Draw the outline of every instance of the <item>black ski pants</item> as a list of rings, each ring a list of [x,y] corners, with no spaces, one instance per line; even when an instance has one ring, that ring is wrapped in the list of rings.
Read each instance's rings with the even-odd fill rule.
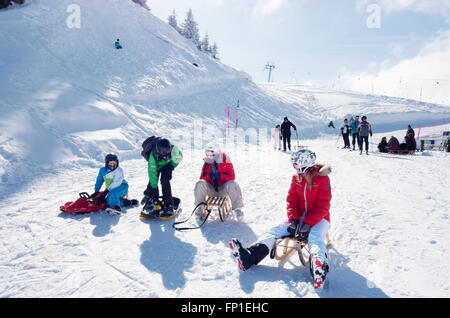
[[[350,145],[349,134],[342,134],[343,136],[344,143],[344,147],[346,147],[350,148]]]
[[[291,150],[291,136],[290,134],[288,135],[283,135],[283,146],[285,152],[286,150],[286,142],[288,145],[288,149]]]
[[[363,149],[363,142],[365,142],[366,149],[365,149],[368,153],[369,145],[369,137],[367,136],[360,136],[359,141],[360,139],[359,144],[359,148],[361,152]]]
[[[359,145],[359,137],[358,133],[352,133],[352,140],[353,150],[355,147],[355,143],[358,143],[358,147]]]
[[[161,169],[158,173],[158,178],[161,184],[163,201],[165,206],[173,205],[173,198],[171,188],[172,171],[174,170],[174,167],[169,163]],[[144,195],[148,196],[153,200],[159,200],[159,188],[157,187],[156,189],[152,188],[150,182],[149,182],[145,191],[144,190]]]

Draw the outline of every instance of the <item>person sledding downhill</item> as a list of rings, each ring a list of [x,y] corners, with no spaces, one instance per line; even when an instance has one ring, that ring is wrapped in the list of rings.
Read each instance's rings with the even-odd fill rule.
[[[173,197],[170,182],[172,178],[172,172],[179,164],[182,160],[183,156],[179,148],[171,144],[169,140],[162,138],[153,136],[146,139],[142,145],[143,149],[142,154],[148,162],[148,170],[149,182],[145,191],[141,203],[144,207],[141,213],[141,219],[169,219],[174,217],[178,214],[179,199]],[[159,199],[159,194],[158,181],[159,177],[162,189],[162,203]]]
[[[122,49],[122,47],[120,43],[120,41],[118,38],[115,42],[115,48],[118,49]]]
[[[122,169],[119,165],[119,160],[117,156],[113,154],[108,154],[105,158],[105,166],[100,169],[96,181],[94,193],[89,197],[94,200],[100,202],[106,201],[108,207],[105,211],[111,214],[121,214],[121,207],[126,207],[136,205],[140,202],[136,200],[129,200],[124,196],[127,196],[129,186],[127,182],[124,178],[124,174]],[[100,193],[101,188],[104,183],[105,185],[105,190]]]
[[[329,270],[327,258],[326,238],[330,225],[330,202],[332,197],[330,181],[328,174],[332,171],[329,166],[316,164],[316,154],[308,149],[303,149],[291,154],[291,161],[297,173],[292,178],[291,185],[287,197],[287,221],[273,228],[259,240],[246,248],[235,238],[231,239],[229,243],[233,256],[237,260],[239,268],[244,271],[257,264],[265,258],[273,247],[277,238],[292,236],[308,242],[310,254],[310,271],[314,281],[314,288],[322,288]]]

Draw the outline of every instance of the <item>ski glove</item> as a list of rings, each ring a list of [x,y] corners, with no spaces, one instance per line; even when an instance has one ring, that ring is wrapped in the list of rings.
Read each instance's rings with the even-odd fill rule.
[[[299,224],[299,220],[292,220],[290,224],[287,229],[287,231],[293,235],[294,237],[296,236],[297,228]]]
[[[91,195],[90,196],[89,198],[96,198],[94,197],[98,196],[99,192],[95,192]]]
[[[310,232],[311,226],[309,224],[305,223],[303,223],[299,231],[298,236],[301,242],[302,241],[307,241]]]
[[[98,195],[95,198],[94,196],[94,200],[100,202],[104,202],[106,201],[106,197],[109,191],[107,188],[102,194]]]

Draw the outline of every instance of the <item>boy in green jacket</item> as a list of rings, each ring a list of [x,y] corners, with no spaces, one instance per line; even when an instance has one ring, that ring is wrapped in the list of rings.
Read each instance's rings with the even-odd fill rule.
[[[166,139],[153,136],[144,141],[142,154],[148,161],[148,170],[149,182],[145,191],[141,204],[145,205],[149,201],[146,208],[147,211],[152,211],[159,198],[158,179],[160,178],[163,199],[167,214],[171,214],[175,213],[170,181],[172,178],[172,172],[178,165],[181,161],[183,156],[179,148],[173,145]]]

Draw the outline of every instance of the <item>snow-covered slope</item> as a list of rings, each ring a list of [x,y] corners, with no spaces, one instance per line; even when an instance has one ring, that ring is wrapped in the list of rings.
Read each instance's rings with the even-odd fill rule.
[[[367,114],[374,127],[374,143],[391,133],[402,139],[407,124],[422,126],[450,117],[450,108],[407,100],[340,92],[300,85],[256,84],[245,74],[212,59],[199,51],[164,22],[130,0],[94,0],[80,2],[81,28],[69,29],[66,19],[72,14],[66,11],[75,1],[29,0],[27,4],[0,11],[0,113],[0,297],[277,297],[329,296],[372,297],[401,296],[409,297],[450,296],[448,272],[440,272],[449,258],[448,187],[448,153],[431,152],[409,157],[374,154],[365,156],[337,149],[337,131],[325,127],[330,120],[337,121],[351,114]],[[263,135],[258,144],[248,147],[239,142],[224,148],[231,155],[244,196],[246,221],[209,222],[202,230],[183,233],[174,232],[170,222],[145,223],[138,220],[139,208],[129,209],[121,218],[111,218],[103,212],[74,217],[59,214],[58,207],[82,191],[92,191],[97,172],[106,152],[118,153],[130,188],[130,197],[139,199],[147,183],[146,163],[140,156],[141,142],[151,134],[165,135],[183,146],[184,157],[173,178],[174,193],[182,199],[185,216],[193,207],[193,188],[201,170],[202,154],[191,142],[200,148],[206,141],[222,137],[227,124],[225,107],[231,106],[231,121],[234,126],[236,101],[240,100],[239,133],[250,135],[251,129],[272,128],[286,115],[299,127],[301,142],[317,152],[319,160],[333,165],[331,279],[331,290],[317,295],[309,282],[309,275],[294,256],[283,264],[267,259],[255,270],[240,274],[228,251],[227,240],[235,236],[248,243],[285,218],[285,198],[292,172],[287,154],[272,152]],[[112,45],[118,37],[122,42],[123,50],[115,50]],[[435,131],[449,130],[448,125]]]
[[[423,124],[439,118],[450,117],[449,108],[403,100],[336,92],[299,86],[257,85],[245,74],[223,64],[198,51],[191,42],[183,38],[167,24],[130,0],[94,0],[79,3],[80,28],[72,28],[73,1],[29,0],[25,6],[15,6],[0,12],[2,48],[0,52],[0,108],[2,115],[0,122],[0,176],[3,184],[20,184],[41,172],[50,173],[67,165],[99,164],[106,152],[116,152],[124,159],[139,158],[139,146],[146,136],[153,134],[169,136],[176,142],[194,143],[193,131],[198,128],[204,140],[222,135],[227,125],[225,107],[231,107],[231,125],[235,126],[237,101],[240,101],[239,124],[244,130],[274,127],[284,116],[288,116],[299,128],[299,138],[304,139],[330,132],[326,126],[327,122],[354,113],[367,113],[378,131],[399,129],[409,123]],[[116,38],[120,39],[124,50],[114,50],[113,44]],[[186,142],[187,135],[192,139]]]

